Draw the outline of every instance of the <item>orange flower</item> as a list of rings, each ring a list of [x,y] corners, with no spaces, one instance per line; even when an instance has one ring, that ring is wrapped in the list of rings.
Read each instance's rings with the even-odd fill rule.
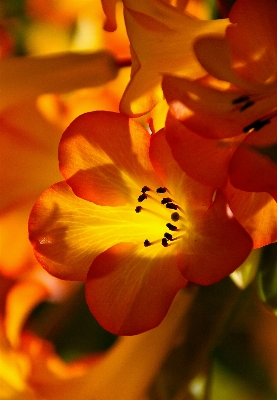
[[[231,23],[227,28],[225,38],[210,35],[197,40],[194,47],[198,59],[210,75],[195,81],[171,76],[165,76],[163,86],[165,97],[171,106],[166,125],[166,135],[174,156],[183,170],[195,179],[202,183],[223,189],[232,211],[254,240],[254,248],[277,241],[276,219],[277,215],[277,169],[275,148],[277,143],[276,130],[276,95],[277,91],[276,74],[276,58],[277,41],[273,15],[277,14],[277,7],[274,1],[268,0],[261,5],[259,1],[237,0],[230,14]]]
[[[212,167],[217,170],[216,174],[209,174],[219,188],[230,177],[231,183],[238,189],[253,192],[267,192],[277,199],[277,166],[275,161],[276,155],[276,114],[277,87],[276,74],[277,64],[276,60],[277,46],[277,39],[275,25],[275,17],[277,13],[276,2],[271,0],[263,2],[262,7],[259,1],[238,0],[232,9],[230,16],[231,24],[227,27],[225,39],[210,35],[195,42],[195,52],[201,64],[211,76],[226,82],[216,82],[210,77],[194,82],[173,77],[166,77],[164,83],[164,92],[168,102],[175,101],[172,110],[173,115],[189,128],[205,138],[217,139],[217,144],[206,141],[212,147],[217,148],[216,155],[217,164]],[[202,169],[199,165],[199,176]]]
[[[56,184],[44,192],[34,207],[29,222],[30,237],[38,261],[52,274],[63,279],[86,281],[86,297],[90,309],[104,328],[118,334],[135,334],[154,327],[161,322],[178,290],[186,284],[188,280],[199,284],[208,285],[218,281],[236,269],[244,260],[252,248],[252,241],[235,219],[228,215],[224,196],[219,192],[212,201],[213,189],[197,183],[185,175],[174,161],[162,131],[152,135],[135,122],[119,114],[104,112],[86,113],[76,119],[66,130],[60,143],[59,153],[60,169],[66,181]]]
[[[121,100],[121,111],[131,116],[138,116],[148,112],[163,99],[161,83],[163,73],[170,73],[180,76],[188,76],[195,77],[203,75],[205,72],[197,60],[193,51],[193,44],[198,36],[211,32],[218,32],[223,34],[227,23],[225,20],[207,21],[196,19],[187,14],[183,10],[187,2],[182,2],[181,10],[166,2],[158,0],[144,0],[140,1],[124,0],[124,12],[127,32],[131,43],[132,67],[131,80]],[[103,6],[108,18],[109,29],[114,29],[116,25],[114,14],[114,1],[103,1]]]

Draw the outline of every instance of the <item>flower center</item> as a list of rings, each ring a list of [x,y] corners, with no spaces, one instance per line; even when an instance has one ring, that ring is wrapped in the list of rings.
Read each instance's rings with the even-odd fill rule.
[[[166,194],[170,195],[169,190],[165,187],[160,187],[155,190],[153,190],[147,186],[144,186],[141,190],[142,193],[139,195],[137,201],[141,204],[143,201],[143,206],[141,205],[136,206],[135,211],[136,213],[147,212],[153,213],[165,219],[165,226],[164,224],[165,231],[161,233],[161,237],[157,239],[151,240],[153,239],[146,238],[143,243],[145,247],[148,247],[155,244],[160,244],[164,247],[168,247],[173,244],[184,235],[177,234],[184,229],[179,225],[183,218],[182,216],[183,212],[181,208],[171,197],[167,197]],[[168,215],[163,211],[168,210]],[[152,209],[154,204],[154,210]],[[173,213],[172,210],[176,210]]]

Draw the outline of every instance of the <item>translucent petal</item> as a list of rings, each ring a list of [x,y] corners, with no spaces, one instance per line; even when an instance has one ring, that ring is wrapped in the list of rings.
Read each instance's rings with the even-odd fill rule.
[[[133,72],[131,77],[131,81],[126,90],[121,102],[121,111],[132,116],[147,113],[158,101],[162,100],[161,81],[161,74],[166,73],[172,73],[184,76],[198,77],[205,73],[197,61],[193,51],[193,44],[197,36],[205,34],[209,32],[218,32],[223,34],[227,23],[225,20],[211,21],[204,21],[195,19],[180,11],[176,8],[161,1],[153,0],[143,0],[138,2],[131,0],[124,1],[125,9],[125,15],[127,32],[133,49],[140,64],[140,68]]]
[[[30,238],[37,258],[49,273],[59,278],[73,280],[84,280],[92,262],[96,256],[115,244],[121,242],[141,243],[142,248],[145,239],[161,241],[166,228],[166,222],[170,221],[170,211],[159,205],[161,213],[156,213],[144,208],[141,213],[136,213],[134,205],[118,207],[100,206],[77,197],[66,183],[62,182],[53,186],[44,192],[34,207],[30,216],[29,225]],[[150,200],[149,205],[155,209],[157,203]],[[162,248],[161,243],[157,247]]]
[[[171,255],[176,251],[160,246],[145,247],[135,245],[131,243],[121,243],[116,245],[99,255],[92,264],[86,282],[86,299],[92,313],[104,328],[116,334],[123,335],[130,335],[137,334],[150,329],[158,325],[166,315],[170,305],[178,290],[186,284],[187,280],[182,277],[177,265],[177,258]]]
[[[116,206],[128,203],[135,203],[142,187],[146,184],[152,188],[159,187],[159,181],[155,176],[155,172],[149,160],[148,152],[150,137],[149,133],[137,123],[120,114],[99,111],[85,114],[77,118],[67,129],[62,138],[59,151],[60,168],[64,176],[76,195],[98,204]]]

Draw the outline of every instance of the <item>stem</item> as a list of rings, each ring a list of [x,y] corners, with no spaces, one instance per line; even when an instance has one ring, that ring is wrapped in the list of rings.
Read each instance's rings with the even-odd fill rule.
[[[209,361],[210,356],[212,352],[217,345],[235,307],[240,296],[241,291],[231,282],[229,277],[216,284],[208,287],[200,287],[197,297],[195,299],[189,312],[186,316],[186,324],[184,328],[186,333],[186,337],[183,346],[176,351],[172,352],[165,365],[167,371],[167,375],[171,374],[171,394],[170,398],[176,400],[184,400],[184,394],[188,392],[188,386],[193,378],[205,369]]]

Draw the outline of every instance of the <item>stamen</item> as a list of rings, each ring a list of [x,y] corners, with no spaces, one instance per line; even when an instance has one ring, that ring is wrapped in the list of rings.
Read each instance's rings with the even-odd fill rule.
[[[147,199],[147,195],[144,193],[142,194],[138,197],[138,202],[142,202],[143,200]]]
[[[169,233],[167,231],[164,235],[165,238],[171,241],[173,240],[173,236]]]
[[[150,189],[148,186],[144,186],[141,190],[142,193],[144,193],[151,190]]]
[[[250,100],[250,97],[245,95],[243,95],[233,100],[232,103],[233,105],[237,104]]]
[[[152,244],[151,243],[147,238],[144,242],[144,246],[147,247],[148,247]]]
[[[137,213],[141,212],[142,208],[141,206],[137,206],[135,209],[136,214]]]
[[[246,102],[240,109],[240,113],[241,112],[245,110],[255,104],[255,102],[250,100],[251,101]]]
[[[250,133],[248,132],[255,130],[253,131],[258,131],[263,128],[263,127],[271,122],[271,120],[270,119],[260,120],[262,119],[258,120],[257,120],[247,126],[243,128],[243,132],[246,133]]]
[[[164,193],[168,190],[167,189],[166,187],[160,187],[156,189],[156,192],[159,193]]]
[[[164,198],[161,200],[161,204],[166,204],[173,201],[171,198]]]
[[[178,208],[178,206],[176,204],[172,203],[167,203],[166,206],[166,208],[177,210]]]
[[[166,226],[172,231],[176,231],[178,228],[174,225],[170,224],[172,223],[167,223]]]
[[[162,244],[165,248],[166,247],[168,246],[168,242],[166,238],[162,238]]]
[[[177,222],[180,218],[180,216],[178,212],[175,212],[171,214],[171,217],[172,221]]]

